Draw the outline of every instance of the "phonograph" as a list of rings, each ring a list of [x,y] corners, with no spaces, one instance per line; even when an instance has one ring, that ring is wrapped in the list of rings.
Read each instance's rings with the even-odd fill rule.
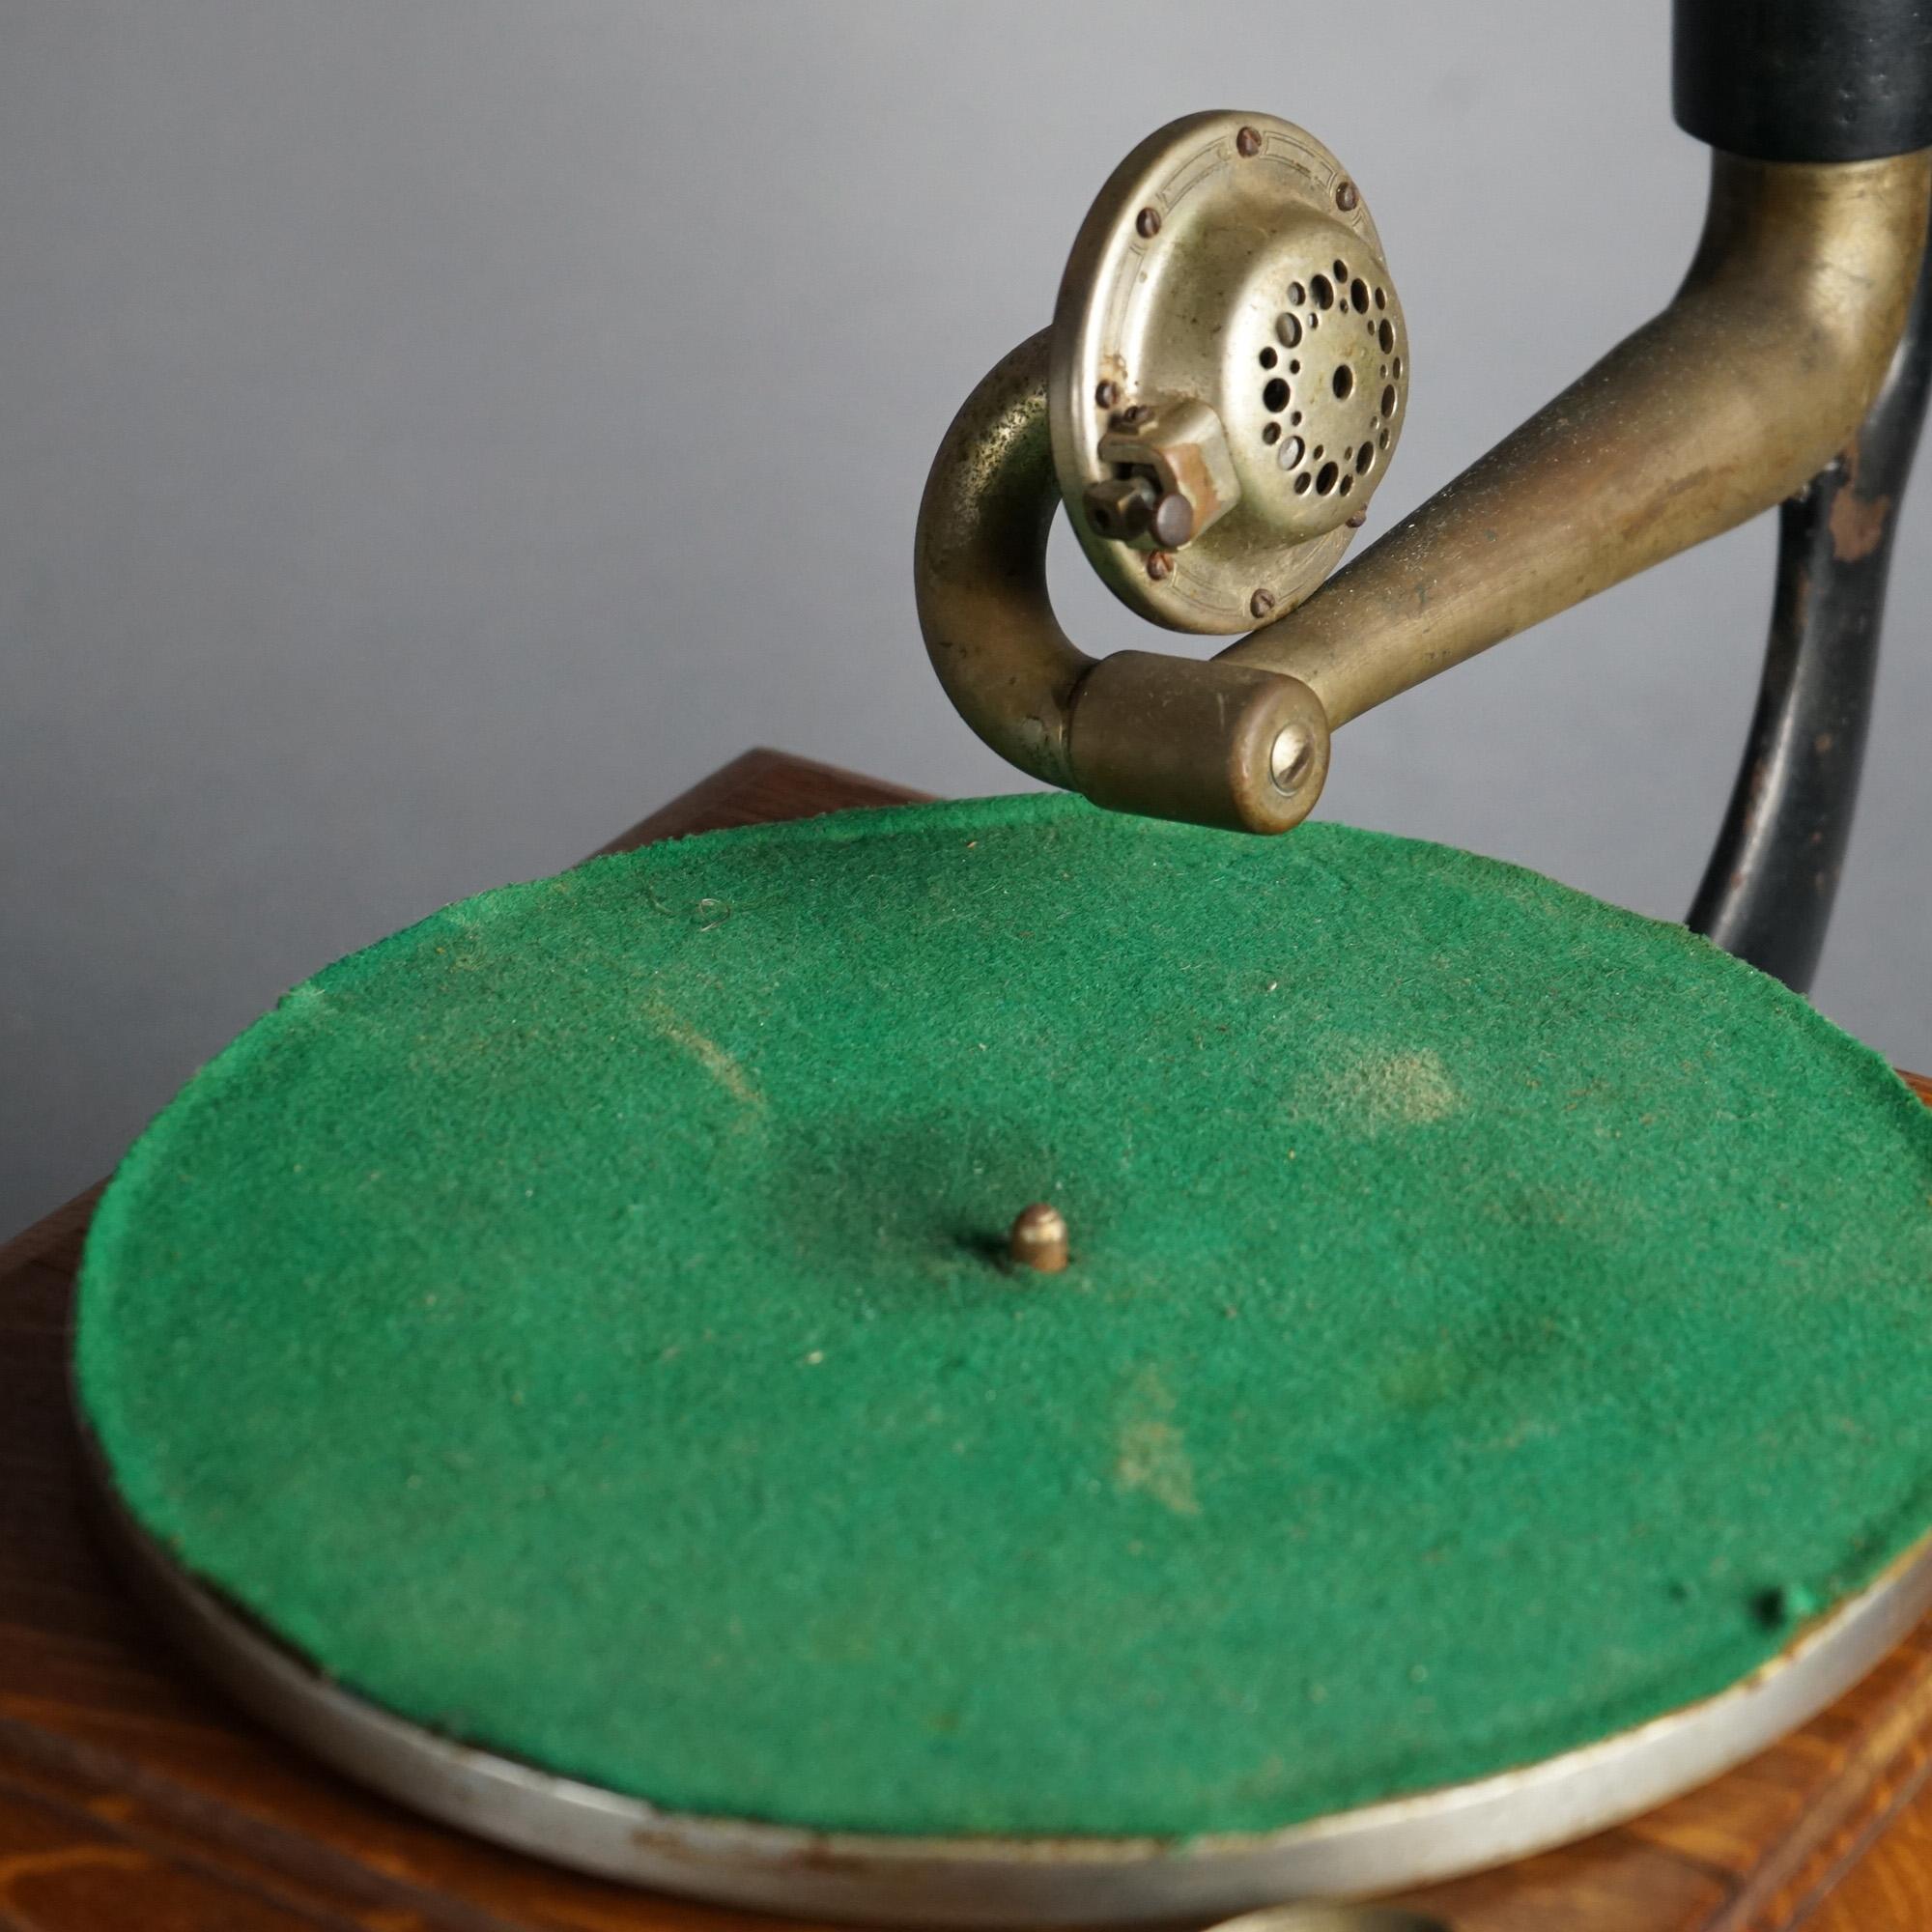
[[[203,1070],[130,1153],[99,1209],[83,1266],[74,1383],[114,1540],[187,1649],[287,1738],[432,1816],[583,1869],[735,1904],[906,1925],[1163,1922],[1373,1894],[1512,1860],[1628,1817],[1737,1765],[1856,1683],[1932,1601],[1932,1121],[1887,1065],[1806,1006],[1861,756],[1890,527],[1924,406],[1932,22],[1897,0],[1678,0],[1677,112],[1713,150],[1706,231],[1676,299],[1491,453],[1344,566],[1402,437],[1413,369],[1408,322],[1365,187],[1313,133],[1264,111],[1194,113],[1144,140],[1104,184],[1074,242],[1050,326],[999,362],[959,411],[927,482],[915,556],[921,624],[940,683],[970,726],[1048,791],[705,834],[469,899],[322,972]],[[1781,503],[1773,642],[1744,772],[1689,929],[1641,919],[1495,861],[1312,819],[1341,725],[1579,599]],[[1044,543],[1062,510],[1104,582],[1156,627],[1237,642],[1086,656],[1047,603]]]

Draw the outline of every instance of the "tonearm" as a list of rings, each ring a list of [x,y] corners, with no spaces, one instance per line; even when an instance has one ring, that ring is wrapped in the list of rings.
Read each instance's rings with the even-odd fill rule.
[[[916,582],[923,633],[947,694],[979,735],[1024,772],[1115,809],[1267,834],[1299,824],[1322,791],[1333,732],[1373,706],[1612,584],[1786,501],[1785,576],[1802,567],[1820,612],[1784,611],[1741,786],[1695,923],[1797,982],[1815,961],[1857,781],[1889,525],[1924,409],[1925,364],[1916,308],[1932,180],[1932,35],[1899,0],[1680,0],[1676,21],[1678,117],[1714,147],[1704,233],[1682,287],[1662,311],[1348,566],[1336,569],[1402,433],[1410,371],[1406,326],[1365,197],[1334,155],[1301,128],[1257,112],[1194,114],[1143,141],[1103,187],[1073,245],[1051,327],[1015,349],[975,388],[941,444],[919,517]],[[1131,610],[1172,630],[1243,637],[1208,660],[1150,649],[1091,658],[1064,634],[1046,594],[1046,535],[1063,506],[1089,559]],[[1804,730],[1809,707],[1848,713],[1842,731]],[[1789,917],[1798,864],[1811,867],[1795,931]],[[1814,581],[1865,566],[1856,595]]]

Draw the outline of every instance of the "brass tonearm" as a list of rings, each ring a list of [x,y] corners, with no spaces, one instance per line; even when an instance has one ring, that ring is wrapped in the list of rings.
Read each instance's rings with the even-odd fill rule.
[[[917,590],[923,638],[947,693],[977,733],[1024,772],[1116,809],[1264,833],[1293,828],[1320,797],[1333,729],[1405,689],[1791,496],[1844,450],[1874,402],[1904,327],[1925,243],[1932,153],[1819,163],[1759,160],[1715,151],[1704,237],[1669,306],[1355,560],[1329,579],[1401,435],[1409,371],[1406,325],[1365,201],[1332,154],[1299,128],[1261,114],[1208,113],[1178,121],[1138,147],[1103,188],[1072,249],[1052,326],[1006,356],[971,394],[940,446],[918,520]],[[1088,557],[1128,607],[1170,629],[1244,637],[1209,661],[1141,650],[1093,660],[1068,640],[1050,609],[1043,564],[1052,513],[1063,503]]]

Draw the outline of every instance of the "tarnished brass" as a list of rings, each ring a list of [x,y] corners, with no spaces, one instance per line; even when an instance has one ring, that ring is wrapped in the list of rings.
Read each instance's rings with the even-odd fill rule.
[[[1117,474],[1089,486],[1082,496],[1090,526],[1097,535],[1111,535],[1095,508],[1123,482],[1143,483],[1154,495],[1146,528],[1128,537],[1150,548],[1175,549],[1202,535],[1240,500],[1241,485],[1220,419],[1210,406],[1190,397],[1134,406],[1114,415],[1097,442],[1097,457]],[[1181,520],[1164,524],[1162,515],[1173,503],[1181,507]]]
[[[1132,610],[1171,629],[1232,636],[1249,628],[1257,603],[1279,614],[1309,595],[1342,557],[1352,536],[1348,520],[1374,490],[1406,418],[1407,339],[1402,311],[1372,217],[1334,156],[1304,130],[1267,115],[1210,113],[1184,117],[1148,138],[1115,170],[1083,223],[1063,278],[1053,325],[1049,398],[1056,469],[1076,532],[1099,574]],[[1187,537],[1114,521],[1111,486],[1138,472],[1195,511]],[[1171,567],[1150,574],[1143,552],[1167,552]]]
[[[1321,791],[1328,763],[1328,727],[1319,700],[1300,681],[1250,667],[1122,650],[1095,665],[1079,686],[1072,721],[1070,764],[1074,786],[1096,804],[1151,815],[1242,830],[1284,831],[1299,821]]]
[[[1705,233],[1684,286],[1670,306],[1387,535],[1292,615],[1233,647],[1227,659],[1293,673],[1321,696],[1331,727],[1504,639],[1778,502],[1825,467],[1844,445],[1868,409],[1901,331],[1926,233],[1932,156],[1827,165],[1762,163],[1716,154]]]
[[[1049,444],[1045,393],[1047,340],[1044,332],[1017,348],[981,381],[949,429],[929,476],[918,522],[915,579],[920,623],[932,663],[950,697],[980,737],[1024,772],[1122,809],[1263,832],[1288,829],[1313,806],[1326,766],[1326,730],[1317,699],[1294,680],[1248,667],[1130,651],[1106,660],[1090,690],[1083,682],[1097,667],[1066,639],[1051,609],[1045,575],[1046,538],[1059,495]],[[1275,743],[1291,727],[1316,748],[1284,760],[1298,767],[1288,789],[1276,783]]]
[[[1152,198],[1147,158],[1169,136],[1184,147],[1213,129],[1212,168],[1262,165],[1294,130],[1256,115],[1197,117],[1143,146],[1108,185],[1070,263],[1051,349],[1037,336],[998,367],[969,401],[941,449],[922,511],[918,565],[921,623],[946,689],[979,733],[1025,770],[1115,808],[1271,832],[1298,823],[1320,795],[1330,729],[1430,675],[1778,501],[1827,466],[1862,419],[1898,338],[1925,241],[1932,154],[1830,165],[1767,164],[1717,154],[1704,239],[1673,303],[1312,597],[1298,575],[1309,556],[1338,557],[1363,490],[1320,497],[1335,527],[1278,535],[1286,567],[1242,590],[1239,621],[1271,620],[1210,662],[1128,652],[1094,667],[1058,627],[1045,596],[1044,543],[1056,494],[1065,501],[1084,549],[1126,601],[1173,625],[1212,546],[1247,525],[1261,499],[1249,420],[1210,382],[1218,363],[1162,366],[1158,402],[1187,395],[1213,408],[1236,466],[1241,498],[1191,543],[1163,550],[1100,537],[1082,513],[1090,486],[1125,475],[1099,462],[1111,416],[1137,400],[1134,355],[1217,333],[1201,302],[1210,291],[1230,304],[1217,332],[1230,341],[1254,325],[1253,286],[1232,268],[1234,242],[1201,245],[1202,271],[1184,287],[1197,311],[1182,324],[1162,322],[1158,306],[1179,294],[1150,251],[1188,231],[1186,181]],[[1110,248],[1144,250],[1132,286],[1094,274],[1095,220]],[[1277,355],[1308,338],[1310,311],[1289,303],[1266,318]],[[1136,320],[1109,333],[1107,302],[1068,309],[1066,288],[1084,278]],[[1337,170],[1323,185],[1329,207],[1367,222],[1357,194]],[[1406,339],[1396,333],[1386,367],[1406,382]],[[1395,396],[1391,446],[1406,403]]]
[[[1009,1257],[1015,1264],[1042,1273],[1062,1272],[1069,1264],[1069,1231],[1064,1215],[1051,1204],[1036,1203],[1022,1209],[1011,1226],[1009,1240]]]
[[[915,582],[919,619],[931,662],[951,699],[976,733],[1019,769],[1058,786],[1075,788],[1066,751],[1073,689],[1094,661],[1071,644],[1051,611],[1045,573],[1046,540],[1060,496],[1050,446],[1046,402],[1047,336],[1043,330],[1005,356],[970,394],[942,440],[922,499],[916,535]]]
[[[1155,480],[1142,473],[1111,477],[1089,486],[1084,498],[1089,523],[1099,533],[1119,542],[1136,543],[1147,537],[1154,548],[1152,537],[1156,512],[1165,500]],[[1168,544],[1185,541],[1194,529],[1195,513],[1192,505],[1177,496],[1180,516],[1170,520],[1166,535],[1158,541]]]

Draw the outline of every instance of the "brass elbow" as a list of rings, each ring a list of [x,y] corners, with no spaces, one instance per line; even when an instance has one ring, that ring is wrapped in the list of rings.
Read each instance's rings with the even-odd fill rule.
[[[1267,670],[1143,652],[1122,652],[1099,664],[1073,646],[1053,614],[1045,576],[1046,540],[1059,497],[1046,417],[1047,335],[1042,331],[1012,352],[974,390],[942,442],[921,508],[916,544],[916,604],[931,662],[953,705],[987,744],[1027,774],[1122,810],[1257,830],[1285,829],[1304,815],[1326,776],[1327,729],[1318,702],[1301,683]]]
[[[1029,775],[1064,788],[1074,785],[1066,744],[1073,693],[1094,661],[1072,645],[1053,614],[1044,569],[1048,533],[1060,499],[1049,439],[1046,388],[1048,336],[1042,330],[1007,355],[973,390],[942,440],[922,499],[915,543],[916,598],[920,622],[934,669],[960,715],[991,748]]]

